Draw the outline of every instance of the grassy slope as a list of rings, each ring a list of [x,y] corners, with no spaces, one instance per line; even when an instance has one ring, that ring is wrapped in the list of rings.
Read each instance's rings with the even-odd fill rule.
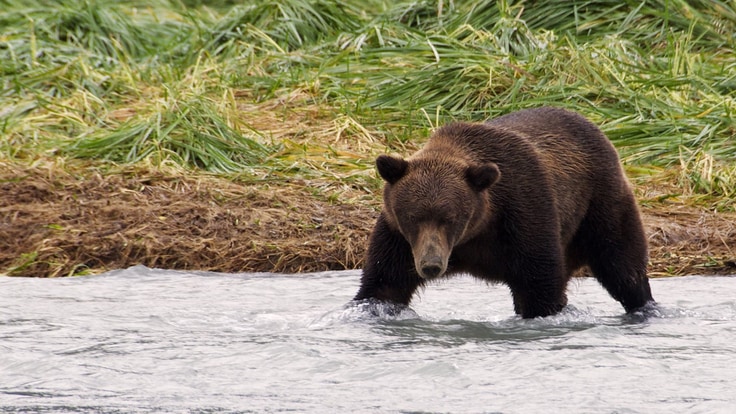
[[[194,172],[222,174],[239,182],[276,183],[303,179],[317,196],[360,203],[355,187],[373,192],[381,185],[373,175],[372,158],[382,151],[406,152],[420,145],[433,127],[452,119],[480,120],[521,108],[552,104],[579,111],[600,125],[618,147],[632,177],[642,186],[663,182],[669,190],[654,198],[680,197],[709,209],[733,210],[736,193],[736,154],[734,118],[736,7],[727,1],[597,1],[553,2],[279,0],[274,2],[196,1],[82,1],[0,0],[0,163],[35,165],[49,164],[68,170],[91,165],[103,173],[122,163],[163,168],[174,165]]]

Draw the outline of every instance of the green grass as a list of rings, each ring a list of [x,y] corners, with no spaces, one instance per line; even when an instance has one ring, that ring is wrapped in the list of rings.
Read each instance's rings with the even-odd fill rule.
[[[244,179],[315,179],[373,188],[380,184],[370,175],[373,156],[382,151],[406,152],[420,145],[434,126],[452,120],[481,120],[523,108],[554,104],[580,112],[603,127],[629,165],[676,169],[683,194],[694,195],[717,208],[734,209],[735,185],[736,4],[731,1],[489,1],[287,0],[246,2],[224,1],[0,0],[0,159],[31,162],[46,157],[80,158],[99,163],[173,163],[192,169],[237,175]]]

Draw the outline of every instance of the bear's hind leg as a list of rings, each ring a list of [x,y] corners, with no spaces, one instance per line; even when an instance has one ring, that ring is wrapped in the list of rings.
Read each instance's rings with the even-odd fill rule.
[[[615,211],[591,213],[581,228],[583,235],[580,246],[585,250],[589,267],[596,278],[612,297],[621,303],[626,311],[630,313],[654,301],[652,296],[646,269],[648,260],[647,243],[639,215],[632,197],[617,205]]]

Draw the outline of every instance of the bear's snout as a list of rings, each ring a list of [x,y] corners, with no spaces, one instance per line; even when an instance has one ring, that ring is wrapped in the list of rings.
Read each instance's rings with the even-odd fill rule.
[[[446,272],[449,255],[449,247],[436,228],[422,228],[419,233],[419,236],[413,249],[416,270],[420,277],[427,279],[431,279],[441,276]]]

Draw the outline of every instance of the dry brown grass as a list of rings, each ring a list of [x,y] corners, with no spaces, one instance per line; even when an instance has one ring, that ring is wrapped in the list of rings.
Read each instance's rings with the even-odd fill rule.
[[[126,167],[101,175],[98,169],[44,164],[34,167],[0,162],[0,271],[12,275],[49,277],[98,272],[140,264],[162,268],[231,272],[258,271],[281,272],[302,272],[361,267],[365,246],[380,204],[380,196],[361,189],[340,188],[341,196],[350,202],[329,201],[324,191],[315,192],[311,187],[321,183],[307,180],[291,182],[235,182],[209,175],[192,176],[184,171]],[[733,273],[736,268],[736,214],[707,212],[677,201],[644,204],[643,214],[651,251],[650,274],[654,276],[697,274]]]
[[[52,277],[74,274],[82,271],[97,272],[139,264],[153,267],[231,272],[248,271],[297,272],[360,267],[366,231],[376,213],[372,206],[335,205],[314,196],[305,188],[291,184],[240,184],[208,176],[193,177],[156,171],[124,170],[117,174],[102,176],[92,170],[80,175],[54,169],[23,168],[5,164],[0,167],[0,233],[0,271],[13,275]]]
[[[670,275],[736,273],[736,215],[732,213],[727,214],[705,211],[683,205],[672,204],[645,208],[644,213],[645,226],[649,237],[650,253],[650,276],[665,276]]]

